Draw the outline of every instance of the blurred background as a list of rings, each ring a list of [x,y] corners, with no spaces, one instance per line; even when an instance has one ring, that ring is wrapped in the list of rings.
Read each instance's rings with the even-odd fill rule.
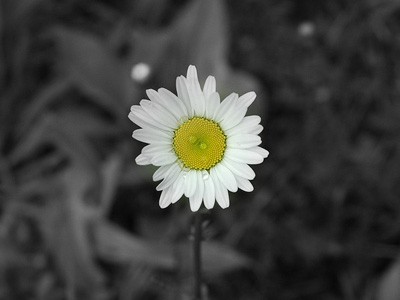
[[[302,0],[140,0],[98,1],[60,0],[0,0],[0,299],[80,300],[191,299],[191,214],[186,199],[162,211],[157,204],[159,195],[152,180],[153,167],[138,167],[133,160],[144,145],[130,138],[135,126],[127,118],[130,106],[145,98],[145,89],[165,87],[173,91],[176,76],[184,74],[189,64],[197,65],[201,81],[211,74],[217,77],[217,89],[222,96],[254,90],[258,96],[250,113],[261,114],[265,129],[262,134],[263,146],[272,154],[263,164],[256,166],[255,192],[231,194],[231,206],[226,211],[216,207],[204,217],[204,278],[208,299],[335,300],[396,300],[400,299],[400,19],[400,2],[395,0]]]

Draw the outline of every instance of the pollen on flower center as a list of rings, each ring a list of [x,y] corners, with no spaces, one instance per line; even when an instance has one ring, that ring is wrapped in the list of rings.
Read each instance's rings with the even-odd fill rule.
[[[173,144],[174,151],[185,167],[197,170],[208,170],[214,166],[222,160],[226,147],[226,136],[219,125],[215,121],[200,117],[193,117],[181,125],[174,133]]]

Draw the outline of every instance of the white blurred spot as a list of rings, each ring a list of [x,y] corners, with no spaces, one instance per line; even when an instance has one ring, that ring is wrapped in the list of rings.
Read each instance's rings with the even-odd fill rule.
[[[141,62],[133,66],[131,73],[131,76],[133,80],[139,83],[144,83],[149,77],[151,73],[151,69],[149,65]]]
[[[315,24],[312,22],[307,21],[302,23],[298,25],[298,31],[299,35],[303,36],[304,37],[311,37],[315,32]]]
[[[330,101],[331,97],[331,91],[326,87],[320,87],[316,89],[315,94],[315,101],[319,103],[325,103],[329,101]]]

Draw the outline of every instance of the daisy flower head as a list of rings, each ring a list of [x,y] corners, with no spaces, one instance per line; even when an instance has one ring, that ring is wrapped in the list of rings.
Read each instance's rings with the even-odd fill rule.
[[[160,208],[164,208],[178,201],[184,194],[189,200],[191,211],[197,211],[203,202],[207,209],[213,208],[216,201],[222,208],[226,208],[230,205],[228,191],[235,192],[239,189],[248,192],[252,191],[253,187],[249,180],[255,179],[255,173],[249,165],[262,163],[268,155],[268,151],[260,147],[261,141],[259,134],[264,128],[260,125],[261,118],[255,115],[251,116],[245,116],[248,108],[257,96],[254,92],[249,92],[239,97],[237,93],[232,93],[221,102],[220,97],[216,89],[216,79],[212,76],[208,77],[202,89],[198,80],[197,71],[194,66],[188,66],[187,77],[181,76],[177,77],[176,82],[177,95],[164,88],[157,91],[150,89],[146,91],[149,100],[145,99],[141,100],[139,105],[133,105],[129,114],[129,119],[141,128],[134,131],[132,136],[137,140],[148,144],[142,150],[140,155],[135,159],[138,165],[153,165],[158,167],[153,176],[153,181],[161,181],[156,188],[161,194],[159,201]]]

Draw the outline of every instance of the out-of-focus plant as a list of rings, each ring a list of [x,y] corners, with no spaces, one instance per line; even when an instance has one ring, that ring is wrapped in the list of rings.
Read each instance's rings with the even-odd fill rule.
[[[390,299],[398,295],[399,197],[399,59],[399,3],[394,0],[273,1],[227,0],[225,7],[218,1],[123,0],[119,1],[39,0],[1,0],[0,9],[0,299],[52,299],[96,298],[144,299],[148,298],[177,299],[187,286],[185,279],[190,266],[187,233],[172,228],[187,228],[188,220],[177,207],[162,214],[152,209],[154,196],[149,181],[154,170],[135,167],[133,153],[138,153],[130,139],[131,128],[125,112],[139,102],[145,89],[162,85],[172,89],[173,83],[168,81],[185,71],[188,64],[201,65],[200,81],[208,74],[227,79],[217,89],[245,91],[254,89],[262,100],[268,95],[268,110],[258,107],[268,125],[267,135],[263,138],[273,154],[266,168],[257,169],[257,180],[267,180],[268,184],[247,201],[236,201],[229,212],[219,216],[209,215],[213,222],[205,230],[207,236],[216,236],[225,243],[211,245],[207,276],[211,295],[216,298],[255,299]],[[149,72],[140,81],[130,80],[131,66],[145,66]],[[250,270],[237,270],[236,266],[250,264],[229,245],[249,255],[255,262]],[[262,81],[262,92],[252,77],[234,71],[233,67],[249,71]]]
[[[144,296],[150,290],[163,299],[174,299],[185,290],[185,274],[190,268],[190,259],[186,257],[188,242],[179,238],[173,243],[167,240],[155,242],[139,230],[129,232],[112,223],[109,217],[117,195],[122,189],[141,190],[146,179],[134,165],[134,157],[129,145],[130,131],[126,116],[130,106],[139,102],[141,96],[137,85],[167,80],[190,61],[206,66],[206,72],[223,75],[225,86],[234,85],[236,89],[253,87],[257,83],[249,77],[231,71],[227,64],[226,55],[227,44],[225,11],[220,1],[193,1],[175,13],[175,20],[166,27],[151,31],[142,29],[129,22],[130,15],[100,3],[87,4],[74,1],[18,1],[4,0],[0,6],[0,93],[1,97],[0,158],[0,180],[1,184],[0,207],[0,298],[23,299],[30,295],[38,299],[130,299]],[[227,246],[210,242],[205,245],[205,273],[211,277],[248,264],[249,260]],[[130,76],[132,66],[142,62],[150,67],[151,75],[146,82],[134,82]],[[167,289],[154,289],[154,285],[164,285],[162,280],[154,280],[160,270],[175,274],[183,280]],[[89,18],[78,26],[61,19],[85,12],[102,21],[92,23]],[[147,1],[138,1],[131,7],[145,9]],[[130,201],[139,202],[135,196],[129,195]]]

